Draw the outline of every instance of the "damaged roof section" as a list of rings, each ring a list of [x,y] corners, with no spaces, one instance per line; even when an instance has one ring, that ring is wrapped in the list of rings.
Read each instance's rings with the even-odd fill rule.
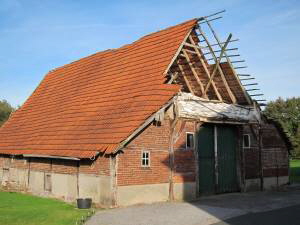
[[[178,110],[179,117],[183,118],[192,119],[196,119],[203,122],[212,122],[235,123],[257,123],[261,120],[260,115],[260,111],[256,108],[252,106],[244,106],[232,104],[228,104],[223,102],[215,101],[209,101],[205,99],[195,96],[189,93],[179,93],[175,103]]]

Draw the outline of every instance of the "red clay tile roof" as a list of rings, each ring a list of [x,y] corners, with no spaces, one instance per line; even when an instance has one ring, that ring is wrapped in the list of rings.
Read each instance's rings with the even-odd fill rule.
[[[164,84],[165,78],[164,73],[185,37],[191,30],[197,21],[191,20],[182,24],[148,35],[133,43],[117,49],[100,52],[51,71],[45,77],[39,86],[21,108],[17,110],[0,130],[0,154],[39,154],[88,158],[100,152],[110,153],[148,118],[157,111],[177,93],[180,86]]]

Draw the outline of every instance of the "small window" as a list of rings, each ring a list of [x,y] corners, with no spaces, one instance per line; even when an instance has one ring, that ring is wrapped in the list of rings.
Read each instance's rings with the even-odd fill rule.
[[[142,151],[142,159],[141,163],[142,167],[150,167],[150,152],[148,151]]]
[[[194,133],[188,132],[186,134],[186,148],[194,148]]]
[[[44,189],[45,187],[45,191],[47,191],[51,192],[51,186],[52,188],[51,181],[51,174],[45,174],[45,178],[44,176],[45,180],[45,181],[44,185],[45,183]]]
[[[246,148],[250,148],[250,135],[248,134],[244,134],[243,137],[243,147]]]

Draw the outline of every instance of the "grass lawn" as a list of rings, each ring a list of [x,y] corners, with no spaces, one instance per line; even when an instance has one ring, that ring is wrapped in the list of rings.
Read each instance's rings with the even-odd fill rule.
[[[21,194],[22,193],[2,192],[0,190],[0,224],[11,225],[59,225],[65,225],[70,224],[74,225],[81,217],[82,216],[86,216],[89,210],[78,210],[75,206],[53,199],[42,198],[29,195]]]
[[[293,183],[300,183],[300,160],[290,160],[290,181]]]

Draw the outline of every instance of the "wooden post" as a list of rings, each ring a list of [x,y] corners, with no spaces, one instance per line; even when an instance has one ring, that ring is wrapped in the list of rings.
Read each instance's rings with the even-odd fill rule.
[[[258,127],[258,139],[259,147],[258,145],[259,149],[259,166],[260,172],[259,170],[260,176],[260,188],[262,192],[264,190],[264,186],[263,171],[262,154],[262,131],[261,124],[259,124]]]
[[[217,127],[218,126],[214,125],[214,155],[215,161],[214,165],[215,171],[215,191],[217,194],[218,180],[218,175],[219,177],[218,170],[218,140],[217,142],[218,138],[218,134]]]
[[[113,207],[117,206],[117,161],[118,153],[110,155],[110,169],[111,187],[111,206]]]
[[[174,122],[170,122],[170,132],[169,156],[169,166],[170,170],[169,181],[169,201],[174,201],[174,183],[173,179],[174,175],[174,160],[175,162],[174,155],[174,137],[175,129],[178,119],[178,117],[177,117],[172,121]]]

